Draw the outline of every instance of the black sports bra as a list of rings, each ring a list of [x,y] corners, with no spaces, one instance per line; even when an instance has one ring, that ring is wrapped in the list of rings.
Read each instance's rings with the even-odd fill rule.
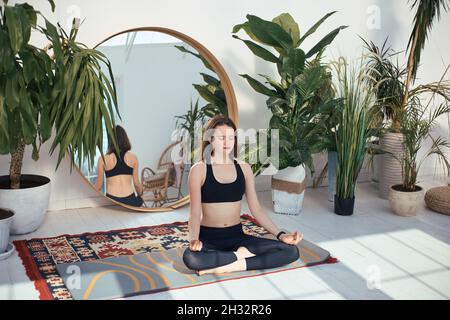
[[[128,166],[125,162],[124,159],[125,153],[121,152],[119,157],[116,156],[117,161],[115,167],[109,170],[105,170],[105,174],[107,178],[110,177],[118,175],[132,175],[133,171],[133,168]]]
[[[205,181],[201,188],[201,202],[204,203],[229,202],[232,202],[241,200],[243,195],[245,192],[245,177],[240,165],[239,165],[235,159],[233,159],[237,174],[237,177],[235,181],[230,183],[221,183],[216,180],[214,176],[211,164],[206,163],[207,171]]]

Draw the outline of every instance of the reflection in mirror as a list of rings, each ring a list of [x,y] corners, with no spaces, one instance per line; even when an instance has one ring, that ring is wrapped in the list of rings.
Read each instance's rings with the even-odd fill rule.
[[[194,143],[194,130],[204,126],[208,119],[219,113],[227,114],[227,107],[224,93],[220,81],[206,59],[201,56],[188,44],[170,35],[153,31],[133,31],[119,34],[102,43],[96,48],[105,54],[111,63],[117,92],[119,115],[115,115],[116,126],[115,130],[120,151],[118,154],[110,143],[104,127],[103,148],[104,158],[97,152],[94,168],[89,169],[87,161],[81,165],[80,171],[94,187],[113,200],[135,207],[154,208],[168,206],[188,195],[187,179],[191,164],[199,152],[201,144]]]

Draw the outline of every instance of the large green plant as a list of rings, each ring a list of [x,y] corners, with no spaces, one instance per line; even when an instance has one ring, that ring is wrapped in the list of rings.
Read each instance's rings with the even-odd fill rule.
[[[428,107],[423,104],[421,100],[417,100],[415,104],[411,105],[402,115],[400,120],[401,126],[401,131],[404,136],[404,153],[399,156],[395,155],[402,165],[402,174],[403,180],[402,187],[403,191],[415,191],[418,181],[418,177],[419,171],[425,160],[432,155],[436,155],[448,172],[450,168],[449,160],[446,152],[450,151],[450,145],[446,140],[441,137],[435,138],[431,135],[431,130],[436,124],[437,119],[441,116],[450,113],[450,104],[441,103],[433,112],[427,111]],[[426,138],[430,138],[432,142],[431,146],[419,160],[418,156],[419,150],[421,149]]]
[[[336,134],[337,158],[336,181],[336,195],[341,198],[346,199],[354,198],[356,184],[357,178],[363,164],[366,151],[366,143],[373,133],[371,128],[374,118],[376,99],[376,87],[369,81],[372,71],[364,57],[359,60],[359,64],[355,62],[350,65],[345,58],[341,58],[338,62],[334,64],[336,73],[336,89],[338,96],[342,98]]]
[[[271,87],[269,87],[247,74],[241,74],[254,90],[268,97],[266,104],[273,114],[270,121],[270,129],[279,129],[280,153],[279,169],[305,164],[313,171],[312,154],[321,151],[325,146],[318,122],[321,118],[321,113],[333,107],[335,101],[331,102],[327,96],[320,93],[329,92],[325,89],[329,84],[329,79],[326,72],[326,67],[321,62],[321,56],[324,50],[345,26],[341,26],[330,32],[307,52],[300,48],[306,38],[313,34],[325,20],[336,12],[330,12],[313,25],[307,32],[301,35],[298,25],[289,13],[284,13],[276,17],[270,22],[253,15],[247,15],[247,21],[234,27],[233,34],[243,29],[252,40],[241,39],[236,35],[232,36],[242,41],[257,56],[269,62],[276,64],[280,79],[276,80],[266,75],[261,75]],[[276,53],[272,52],[259,44],[271,47]]]
[[[76,42],[78,26],[75,22],[68,36],[58,24],[58,28],[27,3],[8,6],[6,0],[0,10],[0,154],[11,154],[10,174],[11,188],[19,188],[24,151],[26,144],[33,147],[32,158],[38,161],[40,146],[51,137],[53,127],[56,131],[50,151],[51,155],[58,146],[59,150],[57,168],[68,150],[71,156],[71,171],[77,155],[79,167],[86,157],[92,167],[97,147],[102,153],[103,133],[104,124],[117,149],[116,138],[113,131],[114,124],[113,107],[118,113],[115,87],[110,63],[102,53]],[[30,44],[30,37],[32,29],[45,36],[52,44],[44,50]],[[36,23],[39,15],[44,19],[45,25],[41,26]],[[105,65],[109,71],[109,78],[102,70],[100,65]],[[55,4],[50,0],[52,12]]]

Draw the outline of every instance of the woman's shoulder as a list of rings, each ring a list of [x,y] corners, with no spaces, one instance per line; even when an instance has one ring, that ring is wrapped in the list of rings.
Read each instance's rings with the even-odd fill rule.
[[[191,166],[190,170],[192,171],[193,170],[205,169],[203,168],[206,166],[206,162],[202,160],[200,160],[196,162]]]
[[[246,161],[238,158],[234,158],[234,161],[235,159],[237,163],[241,165],[241,167],[245,168],[249,168],[250,166]]]

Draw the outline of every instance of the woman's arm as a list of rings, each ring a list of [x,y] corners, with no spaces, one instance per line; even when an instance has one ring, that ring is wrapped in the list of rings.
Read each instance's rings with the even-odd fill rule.
[[[100,191],[102,187],[103,183],[104,168],[104,164],[101,155],[99,159],[98,158],[97,169],[97,174],[96,181],[94,187],[96,190]]]
[[[188,225],[189,227],[189,239],[190,241],[199,239],[200,224],[202,216],[201,201],[201,189],[203,166],[198,162],[191,167],[188,177],[188,186],[190,198],[190,213]]]
[[[272,235],[277,236],[280,230],[271,220],[267,214],[262,208],[258,200],[255,188],[254,177],[253,173],[249,164],[243,162],[242,166],[245,177],[246,183],[246,190],[245,192],[249,208],[252,214],[260,225],[271,233]],[[289,244],[296,244],[303,239],[303,235],[297,231],[292,233],[285,233],[280,236],[279,240]]]
[[[272,235],[277,236],[281,230],[273,223],[265,211],[264,211],[259,202],[256,194],[254,176],[251,168],[249,164],[245,162],[241,162],[241,166],[243,170],[245,177],[245,181],[246,185],[245,189],[245,193],[248,205],[249,208],[252,214],[261,226],[270,232]]]
[[[133,168],[133,181],[135,189],[138,194],[138,195],[142,195],[143,188],[142,185],[139,180],[139,165],[138,160],[136,156],[134,156],[133,163],[134,163]]]

